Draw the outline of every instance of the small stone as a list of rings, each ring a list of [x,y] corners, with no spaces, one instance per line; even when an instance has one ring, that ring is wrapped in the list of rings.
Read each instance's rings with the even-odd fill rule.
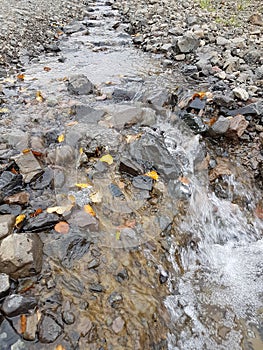
[[[140,175],[142,176],[138,176],[134,177],[132,183],[134,187],[144,190],[148,190],[151,191],[153,186],[153,181],[151,177]]]
[[[19,168],[25,182],[25,183],[29,183],[32,179],[43,172],[42,168],[40,164],[31,151],[28,151],[30,152],[24,153],[16,158],[15,161]]]
[[[251,24],[261,26],[263,26],[263,22],[262,18],[260,14],[254,14],[250,16],[248,20]]]
[[[12,294],[5,299],[1,309],[8,317],[12,317],[20,315],[26,313],[28,313],[29,310],[34,308],[37,304],[37,302],[35,298],[31,297],[25,297],[19,294]]]
[[[28,233],[16,234],[16,233],[8,236],[2,240],[0,247],[0,271],[6,273],[15,279],[30,276],[40,272],[42,267],[42,248],[43,244],[37,235]]]
[[[224,134],[228,129],[230,125],[230,121],[229,119],[222,116],[221,115],[213,125],[212,124],[211,130],[215,133],[221,135],[219,134]]]
[[[197,37],[190,33],[187,33],[178,39],[177,43],[177,47],[178,47],[180,53],[188,53],[192,52],[197,49],[197,48],[199,45],[199,40]]]
[[[65,311],[63,312],[62,313],[62,318],[65,324],[66,323],[68,325],[73,324],[75,321],[75,317],[73,313],[69,311]]]
[[[91,284],[89,287],[89,291],[93,292],[100,293],[104,291],[104,287],[102,285],[98,284]]]
[[[11,196],[9,196],[4,198],[4,201],[9,204],[21,204],[23,205],[28,204],[29,198],[30,198],[30,194],[27,192],[20,192],[15,194]]]
[[[78,95],[86,95],[91,94],[94,90],[94,86],[92,83],[85,75],[81,74],[79,75],[75,75],[69,78],[68,83],[68,90],[71,94]]]
[[[228,45],[230,42],[229,40],[223,37],[219,36],[220,37],[217,37],[216,41],[217,45],[222,46]]]
[[[120,317],[118,317],[113,321],[112,326],[112,330],[117,334],[121,332],[125,324],[125,321]]]
[[[0,274],[0,298],[1,298],[7,294],[10,288],[10,284],[9,277],[7,274],[1,273]]]
[[[87,268],[89,269],[93,269],[99,266],[100,264],[100,259],[96,258],[92,260],[88,263]]]
[[[13,174],[12,172],[8,171],[3,171],[0,177],[0,198],[3,197],[11,195],[17,192],[21,191],[22,187],[22,175],[20,174]]]
[[[236,116],[230,119],[229,132],[230,135],[234,134],[238,136],[238,137],[242,136],[244,132],[249,124],[249,123],[245,118],[243,115],[236,115]]]
[[[169,276],[167,272],[168,271],[162,271],[159,276],[159,280],[161,284],[163,284],[167,282]]]
[[[59,217],[55,214],[50,214],[46,212],[42,212],[44,213],[41,213],[35,217],[33,217],[29,218],[23,228],[24,231],[36,232],[40,232],[44,230],[49,228],[53,228],[55,224],[59,221]]]
[[[177,54],[179,55],[175,55],[175,57],[174,57],[176,61],[181,61],[185,60],[186,57],[185,54]]]
[[[247,91],[246,90],[242,88],[236,87],[233,91],[234,95],[241,100],[246,101],[249,99],[249,95]]]
[[[41,320],[38,328],[39,330],[39,341],[42,343],[51,343],[55,341],[60,335],[62,333],[62,329],[60,325],[52,318],[49,316],[44,315]]]
[[[30,315],[26,316],[26,328],[24,333],[23,334],[23,338],[26,340],[32,341],[36,339],[36,335],[38,327],[38,321],[39,323],[38,316],[35,312],[33,315]]]
[[[119,306],[119,305],[123,300],[123,299],[122,295],[117,292],[114,292],[109,296],[108,301],[111,306],[111,307],[115,308]]]
[[[11,234],[15,221],[15,216],[13,215],[1,215],[0,218],[0,239],[4,238],[5,237],[10,234]]]
[[[77,21],[73,21],[73,22],[69,24],[63,28],[64,33],[69,35],[71,34],[85,30],[86,28],[83,24]]]

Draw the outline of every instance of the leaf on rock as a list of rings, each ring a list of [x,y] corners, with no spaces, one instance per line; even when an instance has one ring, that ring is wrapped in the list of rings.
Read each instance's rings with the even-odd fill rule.
[[[89,196],[92,202],[95,203],[100,203],[102,201],[102,197],[101,193],[97,192],[94,193]]]
[[[17,216],[15,221],[15,225],[16,227],[22,222],[23,222],[26,216],[25,214],[21,214]]]
[[[56,232],[63,234],[67,234],[69,231],[69,224],[67,222],[63,221],[62,221],[58,223],[57,223],[54,228]]]
[[[92,207],[88,204],[86,205],[84,205],[84,211],[89,214],[95,217],[96,215],[96,214]]]
[[[110,165],[113,164],[113,157],[109,154],[103,156],[99,159],[101,162],[105,162]]]
[[[43,212],[44,211],[40,208],[38,208],[38,210],[37,208],[35,212],[30,214],[30,217],[35,217],[39,215],[39,214]]]
[[[52,69],[51,68],[46,66],[42,69],[44,69],[44,71],[48,72]]]
[[[120,240],[121,232],[120,231],[116,231],[116,240]]]
[[[83,189],[91,187],[89,184],[85,183],[76,183],[75,186],[81,189]]]
[[[44,100],[44,98],[41,92],[42,91],[37,91],[36,94],[36,100],[39,102],[43,102]]]
[[[7,108],[0,108],[0,114],[10,113],[9,112],[11,111]]]
[[[66,135],[62,134],[58,136],[58,142],[60,143],[64,141],[65,140],[65,136]]]
[[[152,179],[157,181],[159,178],[159,176],[156,171],[151,171],[149,172],[148,172],[145,174],[144,175],[149,177],[152,178]]]
[[[20,314],[20,333],[23,334],[26,332],[27,319],[26,315],[22,314],[21,316]]]
[[[23,74],[18,74],[17,77],[18,80],[24,81],[25,77],[25,75]]]
[[[58,213],[56,214],[62,215],[67,212],[69,212],[72,208],[73,205],[69,204],[71,205],[62,206],[50,207],[45,210],[50,214],[53,213]]]

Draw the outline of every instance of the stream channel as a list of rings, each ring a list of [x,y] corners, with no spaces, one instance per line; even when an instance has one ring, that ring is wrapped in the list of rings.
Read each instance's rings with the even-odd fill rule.
[[[1,143],[6,144],[12,160],[28,147],[46,155],[39,160],[46,176],[27,183],[26,189],[30,194],[29,207],[22,212],[27,215],[32,210],[60,207],[62,212],[53,212],[57,220],[69,222],[70,232],[63,234],[35,226],[32,217],[23,226],[16,228],[18,232],[37,232],[44,244],[43,268],[39,278],[27,278],[30,288],[25,292],[38,298],[38,306],[30,315],[36,314],[36,333],[29,339],[19,332],[20,317],[7,317],[1,332],[7,337],[0,337],[0,349],[99,349],[240,350],[263,350],[263,304],[262,221],[253,214],[261,197],[249,175],[240,165],[232,164],[231,175],[223,175],[228,186],[224,198],[218,196],[211,190],[207,167],[203,166],[207,154],[201,135],[194,134],[169,107],[169,95],[179,87],[194,92],[209,88],[205,85],[193,85],[184,76],[161,64],[160,56],[142,52],[135,48],[118,13],[102,1],[98,1],[89,6],[89,16],[68,26],[68,32],[60,37],[60,52],[47,54],[30,63],[25,62],[22,79],[8,78],[3,84],[9,112],[2,115],[1,126]],[[89,95],[71,93],[75,75],[85,75],[95,86]],[[59,328],[54,340],[44,336],[46,327],[43,317],[54,320]],[[24,284],[23,279],[13,285],[13,292],[18,293]],[[74,314],[75,322],[64,321],[66,311]],[[94,209],[88,219],[82,208]],[[107,162],[98,160],[103,156],[110,154]],[[78,89],[84,77],[78,77]]]

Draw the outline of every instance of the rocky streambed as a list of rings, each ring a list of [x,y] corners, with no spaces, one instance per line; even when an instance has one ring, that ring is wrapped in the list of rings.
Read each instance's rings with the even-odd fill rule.
[[[262,349],[262,266],[260,256],[262,244],[262,140],[261,29],[259,13],[255,24],[248,15],[248,25],[243,31],[233,23],[205,22],[210,17],[217,19],[210,3],[193,3],[189,8],[179,2],[174,7],[157,3],[96,1],[79,7],[77,13],[83,18],[70,23],[68,11],[64,19],[69,24],[55,24],[56,38],[37,52],[21,52],[14,57],[21,62],[9,69],[4,68],[1,82],[0,209],[0,243],[1,349]],[[134,47],[134,43],[151,52],[145,53]],[[247,14],[251,10],[248,6],[237,13]],[[196,18],[188,15],[194,9]],[[42,51],[44,55],[31,58]]]

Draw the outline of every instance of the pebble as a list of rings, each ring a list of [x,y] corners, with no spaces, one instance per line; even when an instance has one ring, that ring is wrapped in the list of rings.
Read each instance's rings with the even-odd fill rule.
[[[52,317],[45,315],[44,315],[41,320],[38,327],[39,337],[39,341],[42,343],[51,343],[55,341],[61,334],[62,332],[62,328]]]
[[[1,215],[0,218],[0,239],[4,238],[5,237],[10,234],[11,234],[15,221],[15,216],[10,214],[8,215]]]
[[[8,317],[12,317],[23,314],[28,313],[29,310],[34,308],[37,304],[36,298],[32,297],[25,297],[19,294],[12,294],[7,297],[4,301],[2,305],[1,309],[5,315],[6,314]]]
[[[112,329],[116,334],[120,333],[123,329],[125,324],[125,321],[120,317],[118,317],[114,320],[113,321],[112,325]]]
[[[247,101],[249,99],[249,95],[247,91],[245,89],[237,87],[238,88],[233,89],[233,92],[236,97],[243,101]]]

